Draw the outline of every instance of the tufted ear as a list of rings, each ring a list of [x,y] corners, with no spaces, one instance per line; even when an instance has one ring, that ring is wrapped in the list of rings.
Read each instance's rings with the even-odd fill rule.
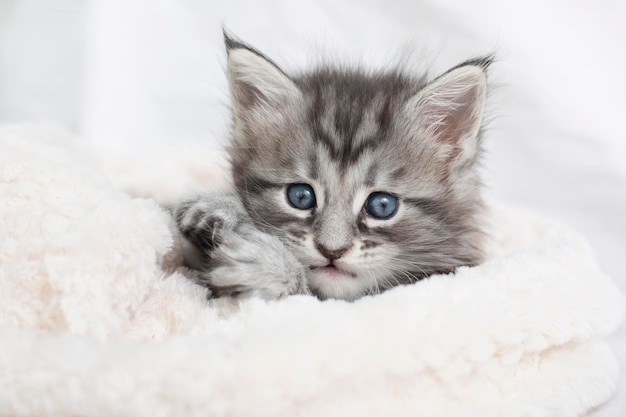
[[[490,59],[481,59],[462,64],[450,70],[436,79],[408,101],[406,105],[407,112],[416,125],[417,136],[426,140],[433,140],[447,147],[454,156],[471,157],[477,153],[480,145],[478,135],[482,123],[487,89],[485,70],[491,61]]]
[[[240,117],[246,112],[252,110],[275,110],[285,104],[287,100],[300,97],[300,91],[293,81],[271,60],[255,49],[241,42],[224,32],[225,41],[227,52],[227,70],[235,115]]]

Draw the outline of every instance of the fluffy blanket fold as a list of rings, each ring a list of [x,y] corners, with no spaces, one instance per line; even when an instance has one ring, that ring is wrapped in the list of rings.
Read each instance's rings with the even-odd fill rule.
[[[603,340],[618,324],[623,313],[622,298],[614,284],[599,269],[588,245],[572,230],[525,212],[492,204],[490,259],[479,267],[459,269],[455,274],[439,276],[350,303],[299,296],[273,302],[252,299],[236,304],[227,299],[206,301],[206,291],[184,277],[191,272],[180,267],[180,242],[167,213],[151,199],[132,198],[110,180],[121,173],[101,168],[62,133],[49,127],[4,126],[0,130],[0,416],[456,416],[581,416],[607,399],[615,388],[618,366]],[[152,184],[139,191],[148,194],[158,187],[157,173]],[[201,178],[215,175],[210,165]],[[178,181],[191,183],[182,171]]]

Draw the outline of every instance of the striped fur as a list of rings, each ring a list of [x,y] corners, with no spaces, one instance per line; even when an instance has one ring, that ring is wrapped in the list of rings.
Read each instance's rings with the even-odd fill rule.
[[[481,262],[483,238],[480,219],[482,212],[477,165],[480,156],[481,128],[486,91],[486,71],[490,58],[467,61],[429,83],[424,79],[395,71],[372,73],[356,70],[323,67],[303,75],[291,77],[258,51],[227,36],[229,79],[233,103],[233,138],[230,150],[232,173],[238,196],[255,226],[262,231],[277,237],[305,268],[309,288],[319,296],[352,299],[397,285],[412,282],[436,273],[447,273],[462,265],[473,265]],[[371,192],[387,192],[399,197],[398,212],[387,220],[375,219],[364,211],[364,203]],[[287,202],[286,189],[292,183],[306,183],[314,188],[318,206],[308,211],[296,210]],[[330,259],[322,253],[341,253],[337,259]]]

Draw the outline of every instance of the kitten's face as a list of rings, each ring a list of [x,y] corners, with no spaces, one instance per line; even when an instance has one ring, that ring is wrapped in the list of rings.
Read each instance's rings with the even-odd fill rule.
[[[479,149],[478,131],[480,126],[485,92],[483,66],[473,63],[458,67],[431,83],[397,74],[369,76],[354,72],[322,70],[297,78],[288,77],[270,61],[249,47],[227,39],[229,50],[229,68],[234,114],[234,141],[231,151],[235,184],[246,207],[258,226],[280,237],[305,266],[309,267],[309,287],[321,297],[352,299],[402,283],[411,282],[434,273],[453,271],[457,266],[475,264],[481,260],[481,238],[477,217],[481,207],[475,165]]]

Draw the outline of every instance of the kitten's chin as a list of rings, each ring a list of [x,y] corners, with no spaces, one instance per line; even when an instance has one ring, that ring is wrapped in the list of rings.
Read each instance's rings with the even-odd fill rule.
[[[321,267],[311,269],[308,275],[308,283],[311,290],[323,299],[332,298],[350,300],[354,300],[366,294],[370,285],[362,278],[334,267]]]

